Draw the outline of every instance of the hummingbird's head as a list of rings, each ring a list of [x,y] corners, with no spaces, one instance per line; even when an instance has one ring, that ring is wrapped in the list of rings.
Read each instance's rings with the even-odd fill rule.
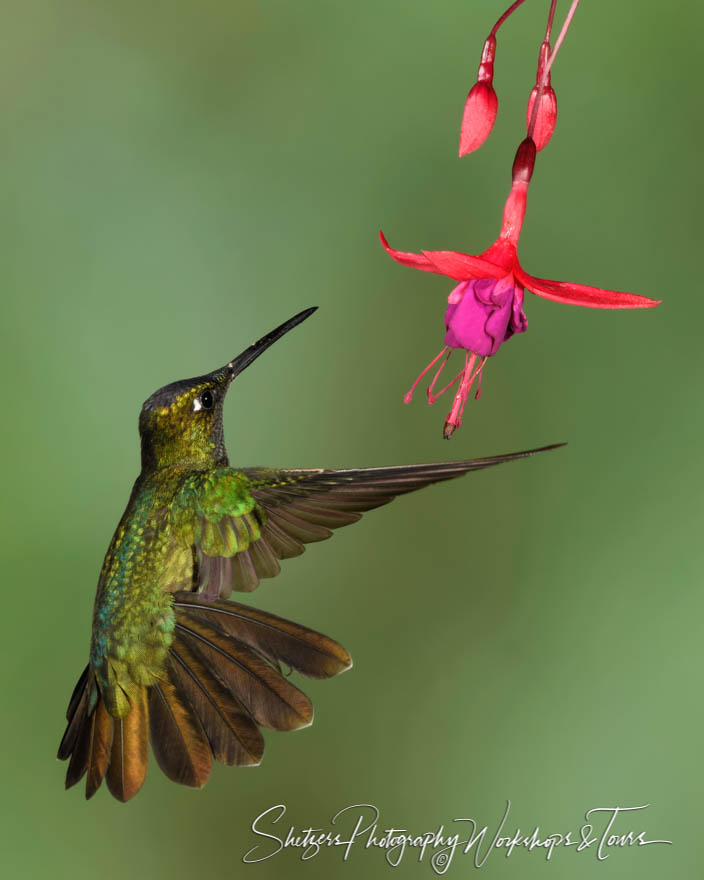
[[[254,343],[226,365],[206,375],[171,383],[154,392],[143,404],[139,420],[142,454],[142,471],[168,466],[196,467],[200,465],[227,464],[223,427],[223,405],[226,393],[233,380],[262,353],[285,334],[310,316],[317,308],[313,307],[299,313]]]

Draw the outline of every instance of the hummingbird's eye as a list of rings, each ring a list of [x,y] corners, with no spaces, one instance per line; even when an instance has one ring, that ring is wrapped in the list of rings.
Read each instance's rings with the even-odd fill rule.
[[[210,390],[206,389],[193,401],[193,411],[206,410],[210,410],[213,406],[214,402],[214,398],[213,394]]]

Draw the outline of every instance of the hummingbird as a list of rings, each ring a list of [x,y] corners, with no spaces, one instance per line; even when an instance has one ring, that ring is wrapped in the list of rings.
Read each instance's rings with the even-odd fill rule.
[[[146,777],[149,745],[161,770],[174,782],[199,788],[208,780],[213,760],[229,765],[255,765],[261,762],[265,743],[260,729],[293,730],[312,724],[313,708],[310,699],[290,681],[285,666],[311,678],[329,678],[350,668],[352,658],[339,642],[304,626],[228,598],[233,591],[252,592],[262,579],[278,575],[281,561],[302,554],[306,544],[330,538],[332,530],[358,521],[362,513],[425,486],[550,449],[556,446],[468,461],[359,469],[285,469],[262,467],[230,468],[224,441],[223,404],[230,384],[270,346],[316,311],[315,306],[298,313],[211,373],[165,385],[147,398],[140,411],[141,470],[106,554],[99,577],[93,615],[89,661],[73,691],[66,714],[67,724],[57,755],[68,762],[66,789],[86,777],[85,796],[91,798],[105,779],[109,793],[124,803],[139,791]]]

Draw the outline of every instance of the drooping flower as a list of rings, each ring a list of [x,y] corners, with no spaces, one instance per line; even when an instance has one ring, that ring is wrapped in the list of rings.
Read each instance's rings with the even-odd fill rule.
[[[505,205],[501,232],[495,242],[479,256],[450,251],[406,252],[392,249],[381,231],[380,238],[387,253],[397,262],[405,266],[447,276],[458,283],[449,296],[445,316],[446,334],[443,349],[420,374],[404,399],[407,404],[419,382],[436,364],[441,363],[428,389],[428,402],[433,404],[439,396],[459,382],[452,406],[445,422],[443,435],[447,440],[461,424],[463,412],[472,386],[477,385],[476,398],[481,392],[481,376],[488,357],[493,356],[508,338],[527,329],[527,321],[523,309],[524,290],[560,303],[607,309],[644,308],[658,305],[659,301],[629,293],[536,277],[525,271],[519,262],[517,247],[526,209],[527,193],[535,162],[536,146],[532,138],[527,136],[518,148],[513,166],[512,187]],[[454,349],[465,350],[465,363],[456,377],[436,394],[434,386]]]

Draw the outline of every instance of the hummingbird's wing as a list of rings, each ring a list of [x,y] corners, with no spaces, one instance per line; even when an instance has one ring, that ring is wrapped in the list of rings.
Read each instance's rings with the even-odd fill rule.
[[[241,470],[222,467],[206,475],[194,475],[175,500],[172,512],[174,532],[183,544],[193,548],[195,561],[194,588],[207,599],[227,598],[232,590],[249,591],[255,589],[261,578],[273,577],[280,571],[279,560],[303,554],[305,544],[330,538],[333,529],[356,522],[363,512],[385,504],[397,496],[477,470],[557,448],[557,444],[537,449],[465,461],[349,470],[248,468]]]

